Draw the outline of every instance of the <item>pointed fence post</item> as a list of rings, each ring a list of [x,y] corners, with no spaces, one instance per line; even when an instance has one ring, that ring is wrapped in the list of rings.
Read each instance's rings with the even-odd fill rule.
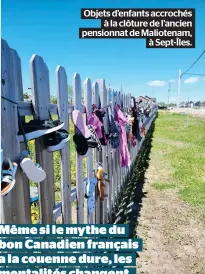
[[[62,214],[62,223],[65,224],[71,224],[72,222],[72,208],[71,189],[70,166],[70,141],[68,141],[64,147],[60,152],[61,162],[61,180]],[[69,127],[68,104],[68,93],[67,76],[65,70],[62,66],[58,66],[56,70],[57,93],[58,109],[59,115],[61,120],[65,122],[64,129],[69,132]]]
[[[30,205],[30,200],[29,183],[26,177],[18,170],[15,177],[16,183],[13,189],[4,197],[0,196],[0,224],[28,224],[31,222]],[[15,102],[18,100],[23,98],[22,77],[21,72],[21,61],[16,51],[10,48],[6,41],[2,39],[1,42],[1,54],[2,58],[1,75],[1,92],[2,96]],[[9,158],[12,160],[18,156],[21,151],[20,143],[17,136],[19,128],[18,127],[18,123],[17,104],[7,101],[9,100],[1,99],[1,127],[2,133],[1,138],[1,143],[3,150],[3,154],[4,158]]]
[[[92,91],[91,80],[88,78],[87,78],[84,83],[84,98],[86,109],[86,116],[88,115],[87,119],[92,113]],[[87,175],[88,181],[93,175],[93,151],[96,149],[89,148],[90,152],[87,158]],[[87,211],[87,223],[92,224],[94,223],[94,214]]]
[[[81,156],[76,152],[76,186],[77,206],[77,223],[80,224],[84,224],[84,191],[83,172],[83,157]],[[74,100],[74,108],[80,111],[81,111],[82,108],[81,103],[82,100],[81,95],[81,79],[79,74],[77,73],[76,72],[73,78],[73,82]]]
[[[97,82],[94,82],[92,86],[92,103],[95,104],[96,104],[97,109],[99,106],[99,86]],[[100,224],[100,200],[98,195],[97,194],[97,186],[96,188],[96,200],[95,217],[95,222],[96,224]],[[96,165],[97,162],[102,162],[102,152],[95,150],[94,160]],[[95,169],[95,166],[94,167]]]
[[[39,184],[39,194],[40,216],[40,224],[51,224],[54,222],[53,217],[53,209],[55,204],[54,183],[53,160],[53,153],[48,152],[46,147],[44,143],[44,137],[36,138],[36,160],[42,167],[46,173],[46,179]],[[35,113],[37,117],[41,120],[45,120],[49,119],[49,109],[48,109],[50,101],[49,72],[47,66],[42,57],[36,55],[31,56],[30,65],[31,73],[32,93]]]

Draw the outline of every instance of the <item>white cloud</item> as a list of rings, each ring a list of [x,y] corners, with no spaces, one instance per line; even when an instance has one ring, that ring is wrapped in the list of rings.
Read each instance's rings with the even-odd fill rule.
[[[197,82],[198,80],[199,82],[199,77],[191,77],[187,78],[184,82],[186,84],[192,84]]]
[[[155,80],[154,81],[148,82],[147,85],[152,86],[158,87],[162,87],[166,85],[166,82],[165,81]]]

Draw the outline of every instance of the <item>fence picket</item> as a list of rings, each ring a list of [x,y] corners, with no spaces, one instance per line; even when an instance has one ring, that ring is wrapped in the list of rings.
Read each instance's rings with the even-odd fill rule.
[[[97,82],[94,82],[92,86],[92,103],[96,105],[97,109],[99,106],[99,101],[100,103],[99,94],[99,86]],[[96,189],[96,203],[95,218],[95,222],[96,224],[100,224],[100,200],[98,195],[97,194],[97,187]],[[94,161],[95,165],[98,162],[102,162],[102,152],[95,150]],[[95,166],[94,167],[95,169]]]
[[[29,187],[28,180],[26,180],[22,173],[18,169],[16,176],[16,184],[11,192],[6,196],[0,197],[0,201],[1,223],[24,223],[30,223],[30,210],[28,210],[29,204],[28,205]],[[23,93],[21,75],[18,73],[21,72],[21,67],[20,60],[15,50],[11,49],[5,40],[2,39],[2,45],[1,49],[2,51],[1,84],[1,88],[2,96],[11,100],[15,101],[19,98],[21,93]],[[21,149],[20,144],[17,137],[18,129],[18,124],[17,105],[10,102],[4,99],[5,100],[1,100],[1,126],[2,136],[1,142],[5,159],[6,157],[10,158],[12,160],[20,153]],[[24,198],[24,191],[26,196]]]
[[[99,93],[101,105],[101,107],[106,107],[107,103],[107,93],[105,85],[105,80],[101,79],[99,80],[97,80],[99,87]],[[101,209],[101,213],[100,216],[101,218],[100,223],[104,224],[105,223],[107,222],[107,198],[105,198],[103,202],[102,200],[100,205]],[[107,174],[108,167],[107,158],[107,146],[102,146],[102,162],[104,169],[104,170]],[[105,133],[107,133],[108,126],[107,122],[107,108],[104,108],[105,114],[103,118],[103,121]],[[107,184],[106,182],[105,192],[107,195],[108,189]]]
[[[84,83],[84,97],[85,101],[86,113],[88,117],[92,114],[92,91],[91,80],[88,78],[87,78]],[[87,175],[88,181],[93,175],[93,149],[91,148],[89,148],[90,152],[87,158]],[[94,223],[94,215],[93,213],[89,213],[87,208],[87,223],[92,224]]]
[[[55,204],[54,187],[53,157],[53,154],[48,152],[45,146],[43,137],[39,137],[41,138],[36,139],[36,160],[42,167],[45,171],[47,176],[45,180],[39,184],[39,195],[40,217],[40,223],[45,224],[49,224],[53,223],[53,208]],[[37,117],[41,120],[45,120],[49,119],[49,112],[48,110],[50,99],[49,74],[47,66],[44,61],[43,58],[37,55],[32,55],[30,62],[31,75],[32,93],[35,113]]]
[[[76,152],[76,190],[77,200],[76,198],[77,206],[77,223],[80,224],[84,224],[84,191],[83,172],[83,157],[81,156]],[[74,100],[74,108],[78,110],[82,111],[82,107],[81,102],[82,102],[81,93],[81,79],[79,74],[77,73],[76,72],[73,78],[73,82]]]
[[[68,224],[72,223],[72,209],[71,188],[70,165],[70,141],[68,141],[68,142],[60,152],[61,158],[61,187],[62,209],[62,221],[64,224]],[[58,66],[56,70],[57,93],[58,107],[60,119],[65,122],[64,129],[69,132],[69,126],[68,103],[68,93],[67,76],[65,70],[62,66]]]

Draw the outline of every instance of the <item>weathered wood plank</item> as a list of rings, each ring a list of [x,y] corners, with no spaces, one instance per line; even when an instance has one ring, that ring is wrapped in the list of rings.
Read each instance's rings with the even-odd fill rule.
[[[12,190],[8,195],[4,197],[0,196],[0,222],[3,224],[17,224],[21,223],[25,224],[30,222],[29,216],[30,217],[27,207],[27,197],[23,197],[25,189],[25,194],[27,194],[26,189],[29,186],[24,186],[24,181],[22,175],[22,173],[18,170],[16,174],[16,184]],[[17,100],[19,95],[22,91],[21,67],[20,60],[17,54],[14,50],[9,47],[6,41],[2,39],[1,52],[2,61],[1,66],[1,92],[3,96],[13,101]],[[1,99],[1,144],[3,149],[4,157],[12,159],[16,157],[21,151],[20,144],[17,137],[18,129],[18,124],[17,105],[8,101]],[[19,201],[18,199],[23,199]]]
[[[84,82],[84,98],[86,110],[87,118],[92,114],[92,90],[91,81],[88,77]],[[87,168],[86,173],[87,171],[87,175],[88,181],[93,175],[93,150],[95,149],[89,148],[90,152],[87,158]],[[87,210],[87,223],[92,224],[94,223],[94,214],[88,212],[88,207]]]
[[[15,199],[16,203],[16,208],[21,208],[21,210],[18,210],[17,215],[17,219],[20,224],[24,224],[23,223],[27,224],[31,223],[31,219],[30,198],[30,184],[28,179],[24,173],[19,171],[18,170],[16,177],[16,179],[18,183],[18,188],[16,188],[16,191],[17,199]],[[21,61],[16,51],[15,50],[11,50],[13,65],[12,63],[14,79],[13,77],[14,85],[15,101],[18,100],[23,100],[23,91],[22,76],[21,65]],[[21,143],[23,144],[20,144],[20,151],[22,151],[26,149],[25,143]],[[16,124],[16,130],[18,130],[18,124]]]
[[[101,107],[105,107],[107,104],[107,93],[105,85],[105,81],[104,79],[101,79],[97,80],[99,87],[99,93],[101,105]],[[103,201],[101,201],[101,210],[100,223],[104,224],[105,223],[107,222],[107,198]],[[104,169],[104,170],[107,174],[108,167],[107,162],[107,146],[102,146],[102,161]],[[103,117],[103,121],[105,132],[107,133],[108,124],[107,123],[107,108],[104,109],[105,113],[105,116]],[[107,184],[106,182],[105,192],[107,195],[108,189]]]
[[[118,176],[117,183],[117,191],[119,195],[120,191],[121,178],[120,165],[120,151],[118,148],[117,153],[117,160],[116,158],[117,162],[117,172]],[[116,97],[116,103],[119,104],[120,104],[120,93],[118,90]]]
[[[117,186],[118,177],[117,170],[117,158],[116,160],[117,156],[117,149],[113,149],[112,152],[112,159],[113,175],[113,188],[114,192],[113,203],[114,201],[113,205],[116,206],[117,198],[118,197]],[[114,108],[116,103],[116,94],[114,90],[113,89],[112,96],[112,106],[113,114],[115,114]]]
[[[81,156],[76,152],[76,180],[77,200],[77,223],[80,224],[84,224],[84,193],[83,174],[83,160],[82,162],[83,157]],[[76,73],[73,78],[73,82],[74,102],[74,108],[78,110],[81,110],[81,79],[79,74],[77,73]]]
[[[92,86],[92,103],[95,104],[96,104],[97,109],[99,106],[99,87],[97,82],[94,82]],[[100,224],[100,200],[98,195],[97,194],[97,186],[96,188],[96,201],[95,218],[95,222],[96,224]],[[97,162],[101,162],[102,160],[102,153],[96,150],[95,151],[94,164],[96,165]],[[95,165],[94,168],[96,168]]]
[[[53,161],[53,155],[47,151],[47,149],[45,146],[43,137],[36,140],[36,160],[42,167],[45,171],[47,175],[46,179],[38,185],[39,187],[40,223],[45,224],[53,224],[53,208],[55,203],[54,192],[54,184]],[[49,75],[48,68],[44,62],[43,58],[37,55],[32,55],[30,62],[31,75],[32,91],[32,96],[34,104],[35,116],[42,120],[49,118],[49,104],[50,98]]]
[[[31,102],[29,101],[17,101],[19,110],[20,116],[28,116],[32,115]],[[48,107],[51,114],[53,115],[57,115],[57,108],[58,108],[56,104],[50,103],[49,102],[49,107]],[[73,105],[68,104],[68,114],[71,114],[72,110],[73,112],[74,107]]]
[[[68,141],[64,147],[60,152],[61,162],[61,186],[62,208],[62,223],[67,224],[71,224],[72,222],[72,208],[71,189],[70,166],[70,141]],[[58,66],[56,70],[57,93],[57,98],[59,114],[61,120],[65,122],[64,129],[69,132],[69,126],[68,103],[68,91],[67,76],[65,70],[62,66]]]
[[[110,142],[108,144],[107,152],[108,170],[108,178],[110,179],[110,183],[108,185],[108,201],[107,205],[108,217],[109,222],[112,222],[112,210],[113,206],[112,202],[113,188],[113,181],[112,176],[113,178],[112,167],[112,148]],[[110,108],[111,102],[110,103],[111,94],[111,89],[109,88],[107,88],[107,104]]]

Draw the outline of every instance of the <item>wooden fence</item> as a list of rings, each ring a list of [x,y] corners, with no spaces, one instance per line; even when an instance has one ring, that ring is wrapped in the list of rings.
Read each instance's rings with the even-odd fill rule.
[[[106,173],[107,172],[111,182],[107,187],[108,198],[101,202],[97,196],[95,214],[87,217],[86,202],[84,195],[83,158],[76,153],[75,166],[76,164],[76,188],[71,189],[70,146],[69,142],[60,152],[61,186],[61,202],[55,203],[54,182],[54,166],[53,153],[47,151],[42,137],[35,140],[35,146],[36,160],[43,168],[47,175],[46,179],[38,185],[38,196],[40,211],[40,216],[39,223],[46,224],[56,223],[57,217],[62,216],[62,223],[67,224],[74,222],[81,224],[86,223],[112,223],[114,210],[117,203],[119,194],[121,189],[126,182],[130,172],[130,168],[121,168],[120,163],[119,150],[113,150],[109,144],[103,147],[102,152],[99,152],[95,149],[89,149],[93,151],[86,158],[86,177],[90,179],[93,175],[94,162],[98,161],[102,162]],[[115,103],[122,103],[124,112],[127,112],[130,107],[131,99],[131,94],[124,95],[119,92],[115,93],[110,89],[106,87],[105,80],[101,79],[92,83],[88,77],[84,82],[84,105],[82,104],[81,91],[81,76],[77,73],[73,76],[74,105],[68,105],[68,88],[66,71],[62,66],[58,66],[56,70],[56,83],[57,105],[50,103],[49,70],[43,58],[37,55],[33,55],[30,60],[30,70],[31,80],[32,100],[35,112],[40,119],[49,119],[49,110],[52,115],[59,113],[60,119],[65,122],[64,128],[69,131],[69,123],[70,115],[73,109],[77,109],[84,113],[86,108],[88,113],[91,113],[93,102],[98,106],[104,107],[109,105],[113,107]],[[19,142],[17,137],[18,127],[18,123],[17,106],[22,120],[27,116],[32,115],[31,103],[24,100],[21,67],[21,61],[16,51],[10,48],[5,40],[2,40],[2,72],[1,70],[2,95],[7,98],[17,103],[17,105],[6,100],[2,100],[1,107],[1,120],[2,138],[1,142],[5,157],[13,158],[25,149],[25,145]],[[19,169],[16,176],[16,185],[12,191],[5,197],[1,197],[0,202],[1,224],[31,224],[30,183],[25,175]],[[136,147],[132,147],[130,142],[128,145],[133,164],[143,140]],[[156,113],[154,111],[146,122],[146,129],[148,129]],[[105,108],[106,112],[104,119],[105,132],[108,128],[107,119],[107,108]],[[78,219],[75,221],[73,217],[76,213]]]

